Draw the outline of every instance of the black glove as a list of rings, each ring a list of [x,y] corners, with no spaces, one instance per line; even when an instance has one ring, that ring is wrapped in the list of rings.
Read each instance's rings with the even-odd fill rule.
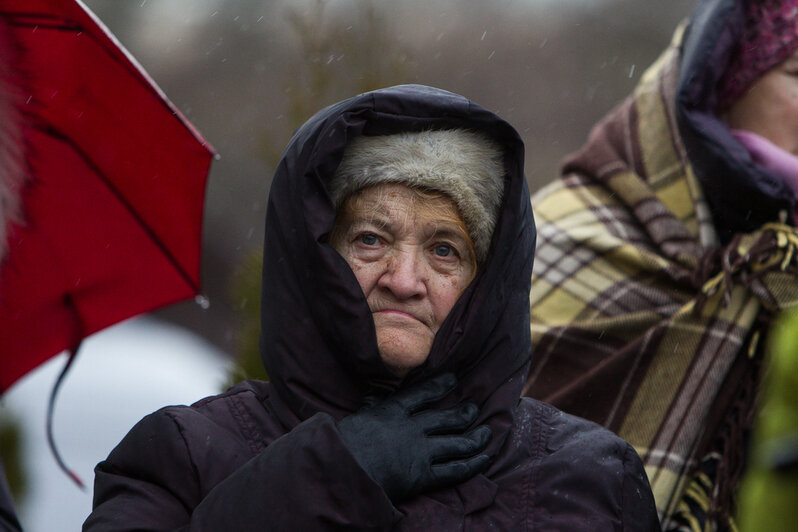
[[[472,404],[465,404],[443,410],[427,408],[447,395],[456,387],[456,378],[451,374],[445,374],[396,393],[339,421],[338,426],[344,442],[361,467],[382,487],[392,502],[396,503],[432,489],[455,485],[467,480],[486,468],[490,460],[488,456],[480,453],[486,446],[491,437],[491,429],[484,425],[465,432],[478,416],[478,408]]]

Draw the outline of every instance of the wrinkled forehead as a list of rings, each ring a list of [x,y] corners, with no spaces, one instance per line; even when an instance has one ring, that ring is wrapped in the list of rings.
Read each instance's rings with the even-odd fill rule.
[[[447,194],[437,191],[421,189],[400,184],[381,184],[360,189],[346,198],[339,209],[337,220],[350,222],[357,220],[379,222],[388,218],[409,220],[409,222],[436,221],[443,223],[455,223],[465,227],[465,223],[454,201]]]

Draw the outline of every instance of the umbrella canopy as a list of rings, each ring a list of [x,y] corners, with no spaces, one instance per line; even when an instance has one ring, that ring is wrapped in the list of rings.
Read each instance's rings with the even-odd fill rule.
[[[28,371],[62,351],[76,346],[83,337],[131,316],[194,296],[199,292],[201,225],[206,179],[213,151],[161,92],[143,70],[82,4],[74,0],[0,0],[0,131],[0,186],[0,225],[4,225],[6,246],[0,267],[0,393]]]

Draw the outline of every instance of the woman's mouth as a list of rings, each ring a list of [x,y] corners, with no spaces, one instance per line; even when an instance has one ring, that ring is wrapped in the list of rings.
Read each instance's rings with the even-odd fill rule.
[[[379,313],[384,315],[388,315],[400,317],[403,317],[420,321],[417,317],[407,312],[395,309],[383,309],[375,312],[375,314]]]

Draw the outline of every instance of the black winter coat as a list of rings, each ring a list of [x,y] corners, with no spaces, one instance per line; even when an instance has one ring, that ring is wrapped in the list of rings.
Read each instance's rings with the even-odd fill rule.
[[[424,86],[399,86],[357,96],[321,111],[295,133],[276,171],[268,203],[264,252],[261,351],[271,382],[247,382],[189,407],[167,407],[143,419],[96,469],[94,509],[83,527],[86,531],[165,530],[206,531],[259,530],[493,530],[632,531],[660,530],[653,500],[639,457],[629,445],[601,427],[530,399],[519,399],[531,356],[528,295],[535,240],[535,231],[523,169],[523,144],[513,128],[494,114],[457,95]],[[356,278],[344,259],[326,243],[336,213],[325,186],[338,164],[347,140],[355,136],[458,127],[485,132],[504,146],[507,173],[502,208],[487,259],[437,332],[428,360],[400,381],[380,361],[372,316]],[[458,486],[427,493],[395,506],[346,449],[335,421],[359,409],[366,396],[381,395],[445,372],[455,372],[459,387],[439,404],[442,408],[470,400],[481,409],[477,424],[489,425],[494,433],[486,451],[494,458],[487,471]]]

